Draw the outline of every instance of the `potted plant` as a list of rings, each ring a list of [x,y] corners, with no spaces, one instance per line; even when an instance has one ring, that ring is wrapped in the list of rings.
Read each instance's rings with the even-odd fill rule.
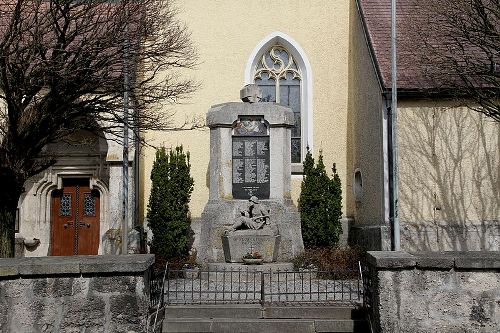
[[[243,262],[248,265],[262,264],[264,259],[260,253],[256,251],[246,253],[243,257]]]

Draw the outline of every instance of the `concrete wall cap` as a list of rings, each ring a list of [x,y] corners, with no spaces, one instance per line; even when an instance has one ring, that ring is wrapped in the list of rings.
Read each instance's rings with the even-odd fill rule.
[[[455,268],[460,269],[489,269],[500,270],[500,252],[496,251],[471,251],[469,252],[462,252],[458,255],[455,256]]]
[[[100,273],[123,272],[128,272],[132,273],[137,272],[145,272],[154,262],[154,255],[150,254],[135,254],[133,255],[118,255],[92,256],[84,257],[80,265],[81,273]]]
[[[74,257],[29,257],[20,259],[21,261],[18,267],[20,276],[46,275],[61,274],[80,274],[79,260]]]
[[[453,268],[460,269],[489,270],[500,270],[500,252],[496,251],[458,251],[436,252],[415,252],[409,253],[402,251],[397,252],[391,251],[370,251],[367,255],[367,262],[377,268],[385,269],[394,268],[407,268],[416,267],[424,269],[449,269]]]
[[[446,252],[433,252],[427,251],[429,252],[421,252],[415,253],[411,252],[411,254],[417,257],[417,267],[421,268],[440,269],[450,269],[454,267],[454,255]]]
[[[410,268],[416,266],[416,257],[406,252],[402,251],[369,251],[367,254],[367,259],[370,264],[378,268]]]
[[[136,254],[134,255],[96,256],[45,257],[37,257],[0,259],[0,277],[24,276],[22,277],[45,275],[72,274],[92,274],[120,272],[138,273],[146,271],[154,262],[154,255],[150,254]]]
[[[266,102],[252,103],[229,102],[212,106],[207,113],[206,122],[207,126],[211,128],[216,127],[229,127],[237,120],[238,116],[244,115],[255,116],[264,116],[264,118],[269,124],[272,127],[280,126],[285,127],[293,127],[295,122],[292,110],[288,107],[283,106],[275,103]]]
[[[0,259],[0,277],[4,277],[15,276],[19,275],[18,267],[19,263],[20,260],[16,258],[9,258],[5,259]]]

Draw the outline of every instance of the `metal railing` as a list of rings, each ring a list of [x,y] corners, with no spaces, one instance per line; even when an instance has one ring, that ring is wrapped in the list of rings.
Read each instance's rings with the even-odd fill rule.
[[[164,292],[162,288],[163,284],[163,271],[156,271],[152,269],[150,271],[149,287],[150,295],[150,309],[153,310],[159,307],[163,307],[164,299],[162,296]]]
[[[164,306],[164,289],[166,277],[166,274],[168,270],[168,261],[165,266],[165,270],[163,272],[150,269],[149,274],[149,285],[150,301],[149,314],[147,318],[146,332],[157,333],[161,333],[164,314],[159,317],[160,311]]]
[[[356,269],[350,270],[321,271],[317,270],[283,271],[258,271],[247,269],[245,270],[202,270],[198,271],[178,270],[167,270],[164,291],[164,301],[166,305],[193,304],[255,304],[292,303],[296,304],[307,303],[336,303],[343,302],[362,303],[363,284],[360,271]]]
[[[374,281],[372,280],[375,275],[372,267],[365,263],[359,263],[361,274],[363,285],[363,305],[366,309],[371,310],[373,305],[373,295]]]

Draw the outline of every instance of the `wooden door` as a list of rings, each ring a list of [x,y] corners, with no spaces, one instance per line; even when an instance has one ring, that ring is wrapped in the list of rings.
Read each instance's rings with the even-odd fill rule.
[[[63,181],[63,188],[60,190],[54,190],[52,197],[52,239],[51,241],[52,255],[57,256],[84,255],[96,255],[98,250],[99,242],[99,224],[100,200],[98,191],[89,189],[89,179],[68,179]]]

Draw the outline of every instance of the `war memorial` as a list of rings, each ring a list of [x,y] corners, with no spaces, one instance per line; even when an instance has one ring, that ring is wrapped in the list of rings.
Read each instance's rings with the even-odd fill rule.
[[[293,113],[289,108],[273,103],[256,103],[260,97],[260,91],[256,85],[247,85],[240,91],[241,103],[225,103],[213,106],[207,113],[207,125],[210,129],[210,191],[209,198],[202,215],[202,226],[198,258],[201,264],[230,263],[241,263],[246,253],[256,251],[262,254],[265,263],[286,262],[303,251],[299,214],[290,197],[291,162],[290,155],[291,129],[294,123]]]

